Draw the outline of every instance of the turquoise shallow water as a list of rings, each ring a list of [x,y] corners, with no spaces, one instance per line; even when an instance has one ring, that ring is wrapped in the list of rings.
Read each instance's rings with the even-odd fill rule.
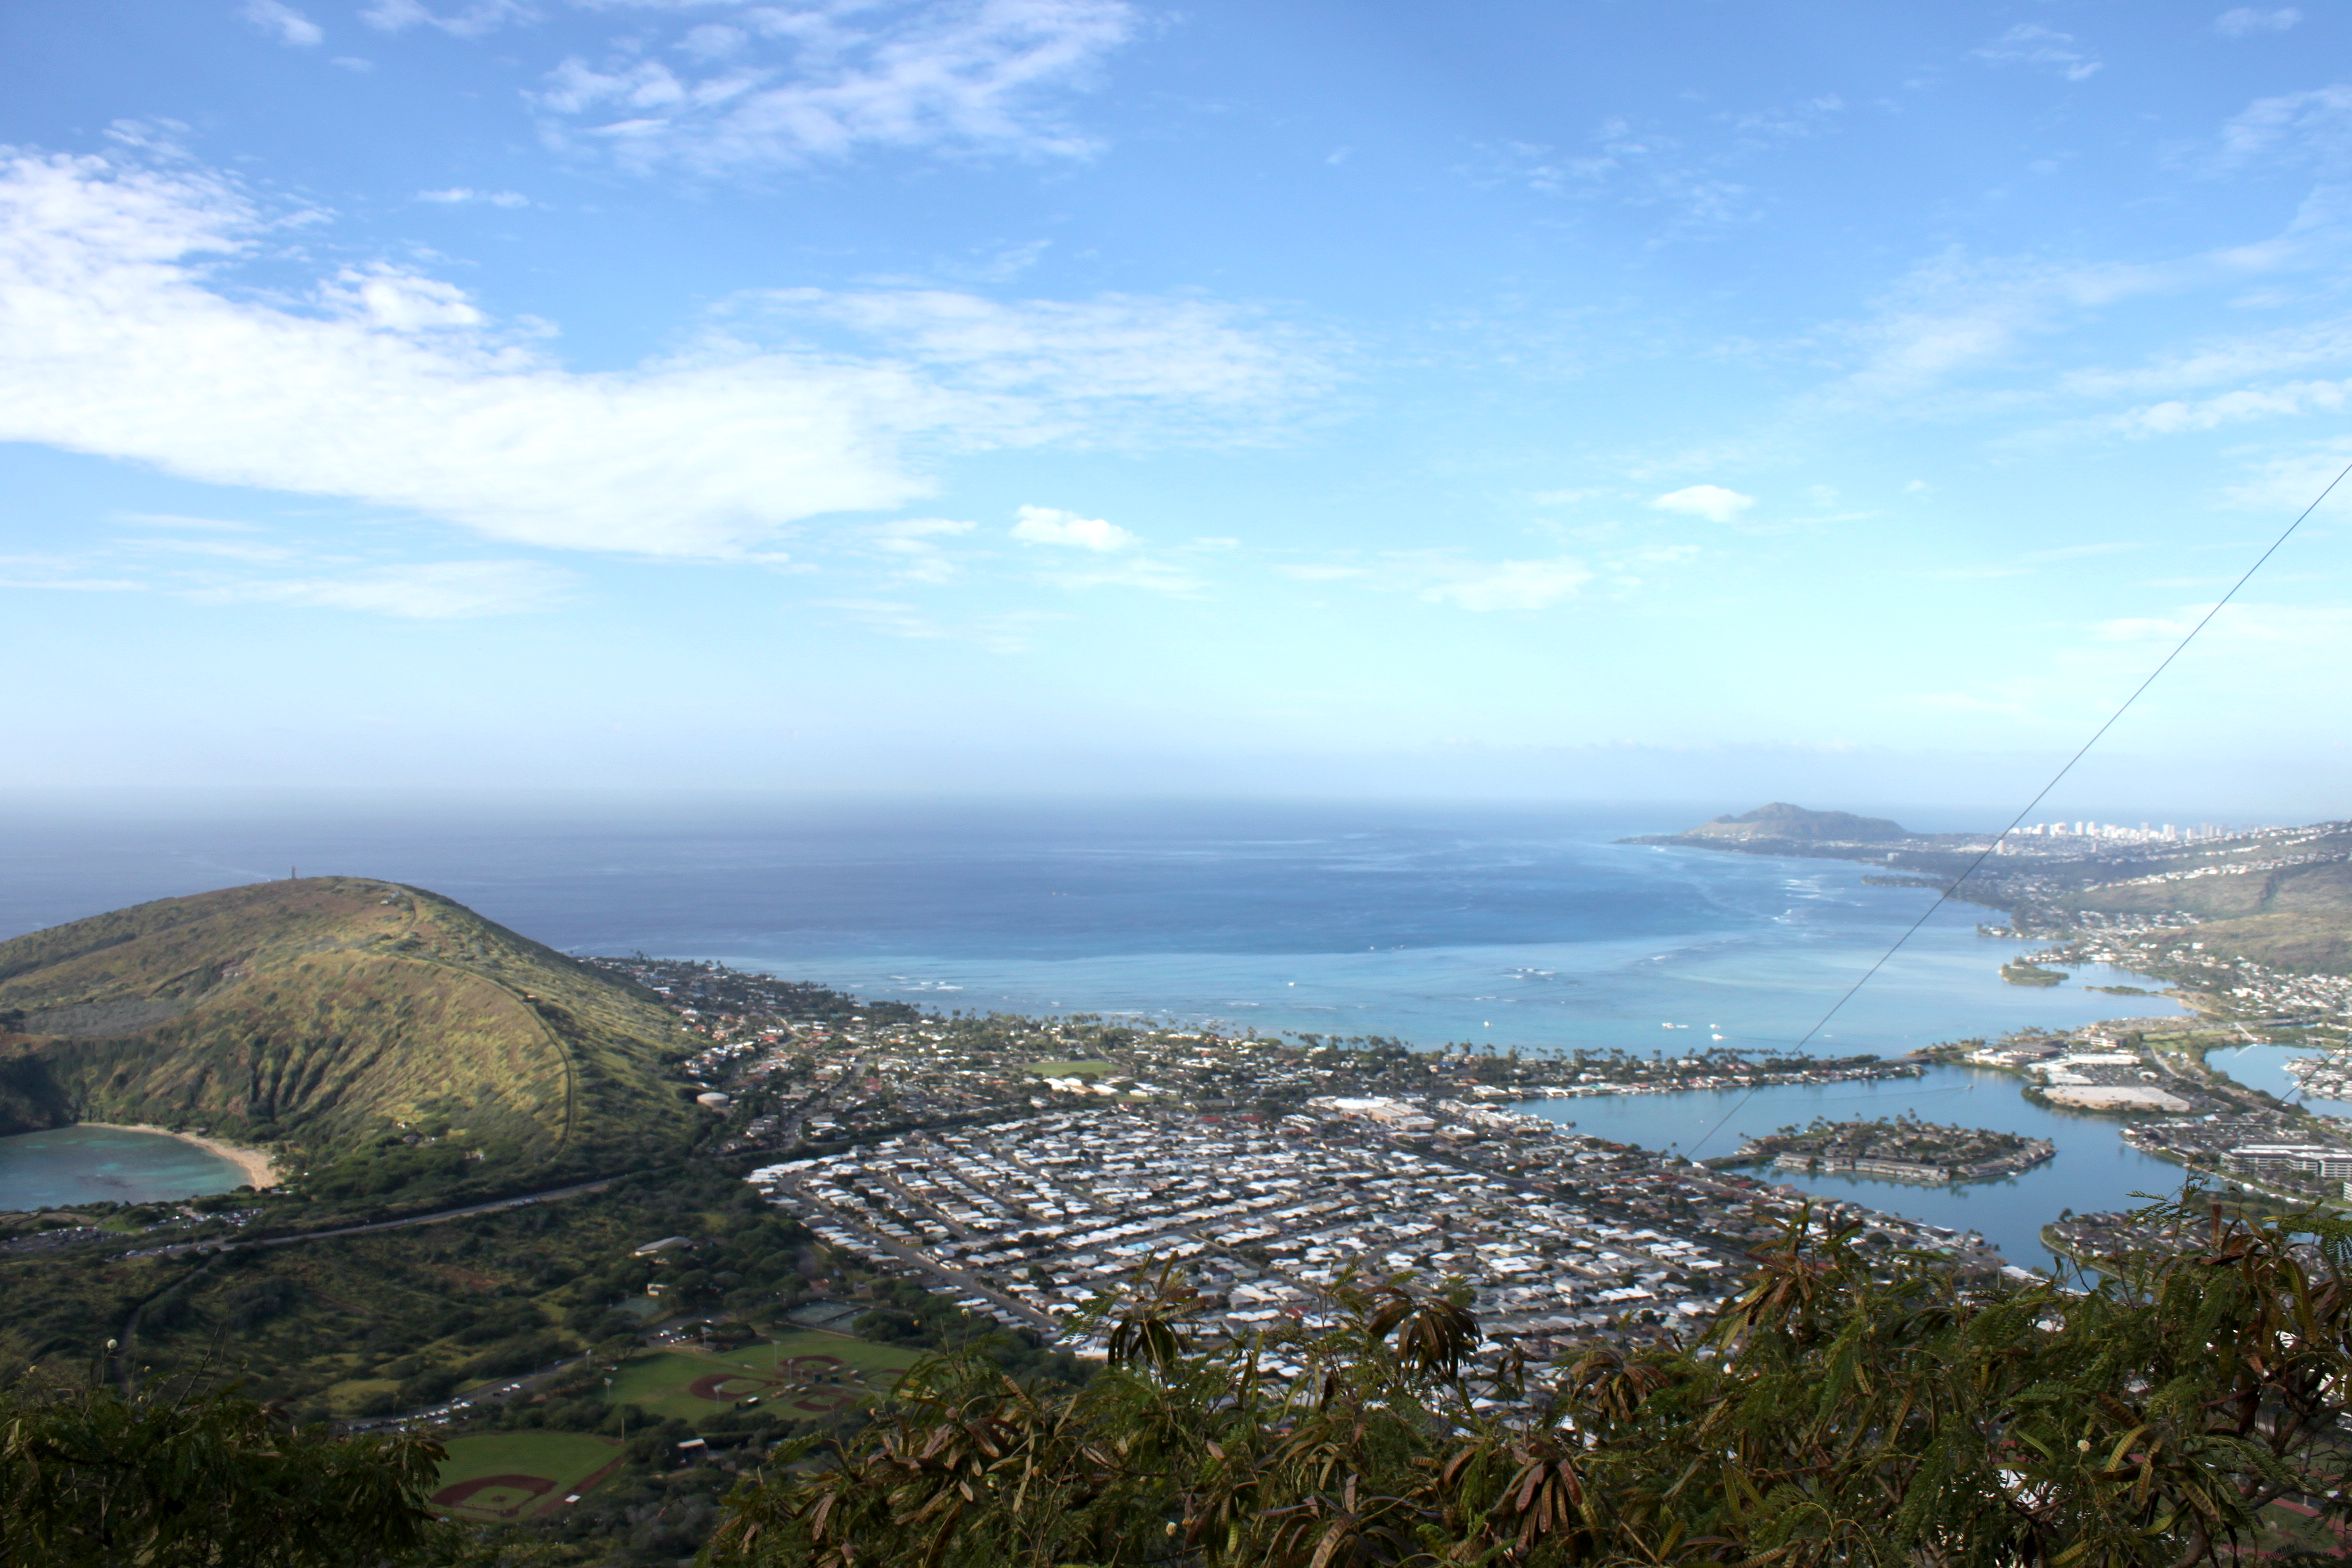
[[[724,948],[712,955],[740,967],[816,977],[857,994],[914,1001],[933,1008],[1028,1013],[1089,1012],[1277,1031],[1394,1035],[1423,1047],[1464,1040],[1538,1055],[1581,1046],[1678,1053],[1710,1044],[1766,1049],[1793,1045],[1892,939],[1890,925],[1853,919],[1827,930],[1774,925],[1768,915],[1757,927],[1604,940],[1283,954],[1133,952],[1053,958],[962,954],[808,955],[750,946]],[[2035,1027],[2073,1027],[2117,1016],[2176,1016],[2178,1005],[2163,997],[2115,997],[2083,989],[2134,978],[2102,966],[2086,966],[2065,986],[2040,990],[2007,984],[1997,970],[2020,946],[1975,935],[1973,913],[1940,915],[1817,1035],[1810,1049],[1822,1054],[1899,1053],[1941,1041]]]
[[[143,1202],[182,1199],[230,1191],[243,1184],[246,1177],[235,1164],[175,1138],[155,1134],[78,1126],[0,1138],[0,1210],[29,1210],[93,1202]]]

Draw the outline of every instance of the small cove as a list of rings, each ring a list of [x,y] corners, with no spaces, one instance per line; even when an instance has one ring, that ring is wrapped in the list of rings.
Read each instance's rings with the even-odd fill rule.
[[[247,1176],[236,1163],[166,1134],[77,1125],[0,1138],[0,1210],[25,1211],[102,1202],[130,1203],[179,1200],[230,1191],[244,1184]]]

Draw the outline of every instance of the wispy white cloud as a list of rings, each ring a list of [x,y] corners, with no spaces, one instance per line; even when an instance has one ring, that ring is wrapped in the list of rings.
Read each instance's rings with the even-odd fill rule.
[[[801,334],[752,341],[762,306],[735,313],[683,350],[635,368],[580,374],[551,361],[526,333],[504,330],[456,286],[393,265],[345,266],[317,284],[312,309],[228,286],[231,263],[276,255],[285,222],[230,181],[194,166],[19,152],[0,159],[0,437],[141,462],[204,481],[350,499],[439,517],[497,538],[554,546],[671,555],[740,555],[807,518],[904,506],[930,487],[908,449],[979,450],[1065,440],[1253,437],[1297,385],[1245,319],[1202,301],[995,304],[930,294],[803,298]],[[806,324],[829,313],[837,342],[811,343]]]
[[[2257,99],[2223,125],[2212,161],[2213,172],[2226,173],[2254,164],[2310,165],[2332,174],[2352,166],[2352,85],[2334,84],[2325,87]]]
[[[2223,501],[2239,509],[2282,517],[2293,517],[2314,500],[2352,460],[2352,437],[2319,441],[2264,453],[2250,459],[2241,479],[2223,488]],[[2327,510],[2339,518],[2348,500],[2340,489]]]
[[[995,653],[1014,654],[1028,651],[1039,628],[1064,617],[1051,611],[1010,611],[969,620],[952,619],[907,601],[875,597],[840,597],[815,601],[815,607],[830,611],[874,633],[903,640],[969,642]]]
[[[1008,439],[1069,439],[1086,429],[1117,438],[1106,424],[1132,408],[1141,422],[1122,433],[1155,441],[1209,434],[1232,439],[1280,431],[1285,408],[1313,399],[1337,380],[1330,366],[1334,345],[1315,334],[1279,325],[1253,311],[1194,296],[1109,295],[1081,301],[1006,301],[939,289],[836,291],[803,288],[763,291],[736,298],[723,316],[725,329],[755,344],[780,331],[788,340],[841,332],[968,394],[970,408],[994,404]]]
[[[2352,361],[2352,316],[2303,321],[2290,328],[2210,340],[2194,348],[2162,354],[2141,365],[2120,368],[2095,366],[2070,370],[2059,379],[2058,390],[2070,396],[2093,399],[2120,396],[2181,395],[2209,387]]]
[[[2145,548],[2144,542],[2131,540],[2110,540],[2106,541],[2090,541],[2069,545],[2048,547],[2026,552],[2021,559],[2037,565],[2060,564],[2078,560],[2100,558],[2131,553]]]
[[[2302,18],[2300,10],[2294,7],[2261,7],[2239,6],[2225,11],[2216,17],[2213,24],[2214,30],[2224,36],[2235,39],[2256,35],[2282,33],[2296,26]]]
[[[1936,711],[2004,717],[2023,717],[2029,710],[2027,703],[2019,698],[1990,697],[1971,692],[1926,692],[1917,694],[1912,700],[1921,707]]]
[[[1584,198],[1606,196],[1638,208],[1658,207],[1672,214],[1678,227],[1709,228],[1749,220],[1758,210],[1748,185],[1728,176],[1713,160],[1686,151],[1680,139],[1657,130],[1642,130],[1623,117],[1603,121],[1582,148],[1567,149],[1516,140],[1493,150],[1509,177],[1542,196]]]
[[[1083,157],[1095,144],[1056,112],[1061,96],[1093,85],[1104,60],[1134,34],[1138,19],[1125,0],[980,0],[952,6],[729,7],[724,22],[700,19],[680,40],[676,66],[630,40],[599,64],[574,55],[552,70],[534,98],[545,136],[556,145],[607,154],[625,168],[723,175],[834,160],[866,147],[925,148],[1049,158]]]
[[[572,580],[568,573],[542,563],[512,560],[410,563],[380,566],[334,575],[275,578],[257,577],[195,590],[190,596],[214,602],[290,604],[427,620],[469,619],[550,609],[568,599]]]
[[[2198,636],[2198,647],[2210,662],[2218,663],[2227,658],[2295,656],[2300,659],[2330,651],[2352,656],[2352,606],[2239,601],[2222,610]],[[2180,642],[2204,618],[2210,606],[2189,605],[2167,614],[2111,618],[2093,624],[2091,632],[2099,642],[2144,646],[2152,650]],[[2341,657],[2332,667],[2341,668]]]
[[[2208,398],[2168,400],[2128,411],[2115,417],[2114,425],[2128,435],[2146,436],[2208,431],[2224,426],[2262,419],[2342,411],[2352,390],[2352,380],[2321,381],[2313,380],[2239,389]]]
[[[1716,523],[1730,523],[1751,509],[1756,503],[1753,497],[1717,484],[1703,483],[1681,488],[1656,497],[1648,504],[1654,509],[1700,517]]]
[[[528,196],[509,190],[478,190],[467,186],[418,191],[416,201],[437,205],[484,205],[510,209],[527,207],[532,204]]]
[[[1877,404],[1916,393],[1961,375],[2001,364],[2030,341],[2077,324],[2100,309],[2131,299],[2174,291],[2197,279],[2211,279],[2223,269],[2212,257],[2196,257],[2168,263],[2109,263],[2018,258],[1976,258],[1951,249],[1916,266],[1879,300],[1869,317],[1832,329],[1829,337],[1849,350],[1855,361],[1840,390],[1842,397]]]
[[[252,533],[260,531],[258,525],[244,520],[224,519],[178,514],[133,511],[113,514],[116,522],[139,528],[216,533]]]
[[[1848,105],[1837,93],[1821,93],[1782,104],[1728,114],[1721,117],[1738,132],[1777,141],[1800,140],[1820,134],[1846,112]]]
[[[1371,569],[1361,565],[1333,562],[1286,562],[1277,564],[1272,568],[1277,574],[1295,581],[1318,584],[1366,580],[1372,575]]]
[[[1051,560],[1034,574],[1037,581],[1066,590],[1133,589],[1181,597],[1198,595],[1208,588],[1199,563],[1231,554],[1239,542],[1222,538],[1202,538],[1171,552],[1146,553],[1138,535],[1105,519],[1088,517],[1060,508],[1022,505],[1009,532],[1014,541],[1042,549]]]
[[[1404,549],[1323,561],[1283,561],[1272,564],[1273,572],[1292,581],[1316,586],[1349,585],[1376,593],[1407,595],[1426,602],[1478,613],[1542,611],[1576,596],[1597,579],[1596,569],[1583,559],[1565,555],[1517,559],[1481,559],[1453,549]]]
[[[414,27],[428,27],[462,39],[481,37],[506,25],[537,20],[539,11],[522,0],[467,0],[460,4],[436,7],[419,0],[370,0],[360,11],[360,19],[369,26],[393,34]]]
[[[244,539],[161,537],[137,540],[134,547],[137,552],[151,556],[191,557],[209,561],[228,561],[254,565],[277,565],[293,558],[294,552],[287,547]]]
[[[468,619],[549,609],[569,599],[574,578],[558,566],[521,559],[391,561],[320,552],[263,538],[253,526],[220,520],[132,513],[114,519],[138,531],[92,542],[75,554],[0,556],[0,588],[148,592],[200,603],[223,605],[288,604],[408,619]]]
[[[1533,612],[1548,609],[1580,593],[1594,578],[1593,570],[1580,561],[1569,557],[1472,562],[1431,556],[1420,563],[1431,579],[1418,591],[1425,602],[1445,604],[1473,612]]]
[[[318,287],[317,297],[330,311],[354,321],[403,335],[446,329],[467,329],[485,326],[486,318],[462,290],[447,282],[379,262],[365,267],[344,267]]]
[[[142,592],[149,584],[134,576],[108,574],[86,561],[54,554],[19,554],[0,554],[0,590],[86,592]]]
[[[1066,590],[1132,589],[1175,597],[1195,597],[1207,591],[1208,583],[1197,569],[1182,561],[1138,554],[1127,554],[1108,557],[1088,557],[1077,563],[1050,567],[1038,573],[1038,581]]]
[[[1974,58],[1994,64],[2019,65],[2054,72],[2069,81],[2084,81],[2102,69],[2102,63],[2071,35],[2033,22],[2015,25],[1998,38],[1971,52]]]
[[[282,0],[245,0],[238,13],[245,21],[289,47],[305,48],[316,47],[324,41],[324,31],[301,12]]]
[[[973,534],[977,525],[969,521],[940,518],[915,518],[873,525],[860,532],[868,551],[884,560],[895,582],[935,586],[951,582],[958,574],[957,563],[944,547],[946,542]]]
[[[1017,519],[1010,532],[1013,538],[1024,543],[1078,549],[1100,554],[1132,549],[1138,542],[1134,534],[1104,519],[1085,517],[1060,509],[1025,504],[1018,509]]]
[[[1518,139],[1485,148],[1483,177],[1513,182],[1539,194],[1566,199],[1604,200],[1664,216],[1653,238],[1715,231],[1759,218],[1768,204],[1751,183],[1750,168],[1761,158],[1794,143],[1834,133],[1843,123],[1848,105],[1836,93],[1817,93],[1757,108],[1716,112],[1678,132],[1620,115],[1603,119],[1581,143],[1562,145]]]

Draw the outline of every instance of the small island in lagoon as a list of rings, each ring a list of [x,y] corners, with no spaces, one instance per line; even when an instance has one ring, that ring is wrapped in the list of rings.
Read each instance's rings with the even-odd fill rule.
[[[1736,1154],[1708,1163],[1724,1167],[1762,1165],[1794,1173],[1844,1175],[1934,1185],[1991,1180],[2013,1175],[2053,1158],[2055,1147],[2050,1141],[1995,1131],[1928,1122],[1907,1117],[1833,1122],[1818,1118],[1804,1128],[1790,1127],[1746,1141]]]

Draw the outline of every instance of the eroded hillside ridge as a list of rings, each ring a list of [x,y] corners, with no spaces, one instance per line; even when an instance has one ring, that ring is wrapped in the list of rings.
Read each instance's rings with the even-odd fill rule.
[[[390,1138],[443,1147],[446,1157],[505,1166],[592,1165],[684,1140],[693,1117],[661,1070],[677,1036],[676,1022],[650,998],[425,890],[365,878],[325,877],[270,882],[136,906],[0,943],[0,1133],[87,1119],[174,1124],[196,1121],[256,1141],[293,1140],[321,1155]]]

